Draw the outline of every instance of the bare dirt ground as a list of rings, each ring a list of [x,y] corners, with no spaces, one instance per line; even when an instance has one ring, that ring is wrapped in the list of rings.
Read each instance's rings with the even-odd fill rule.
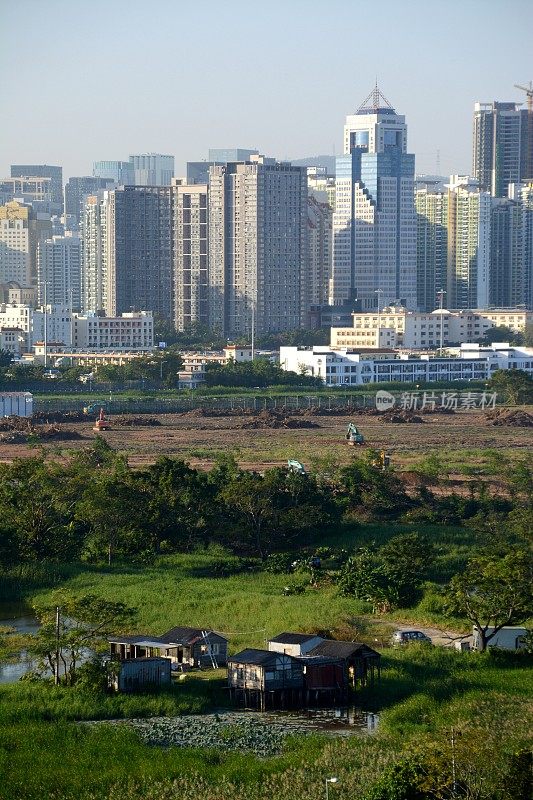
[[[138,424],[125,424],[125,418],[111,418],[111,429],[102,434],[113,448],[126,455],[131,467],[150,465],[160,456],[181,457],[194,466],[209,467],[217,453],[232,453],[243,468],[262,470],[272,466],[285,465],[288,458],[295,458],[308,465],[318,459],[326,459],[338,464],[348,463],[358,449],[348,446],[345,437],[348,422],[352,419],[364,434],[368,446],[389,452],[395,464],[406,470],[417,461],[431,453],[446,455],[447,461],[462,463],[467,451],[491,450],[509,454],[525,454],[533,449],[533,428],[508,425],[494,425],[485,413],[471,411],[457,414],[424,414],[421,422],[409,423],[389,422],[381,416],[315,416],[308,414],[276,418],[266,412],[257,415],[205,416],[199,412],[162,415],[148,415],[138,419]],[[40,440],[38,431],[46,429],[45,423],[35,424],[36,433],[31,442],[9,441],[9,435],[0,436],[0,461],[9,462],[13,459],[35,455],[38,448],[45,447],[51,457],[66,458],[70,451],[86,447],[97,434],[91,429],[95,421],[88,419],[81,421],[54,422],[54,427],[60,430],[59,436]]]

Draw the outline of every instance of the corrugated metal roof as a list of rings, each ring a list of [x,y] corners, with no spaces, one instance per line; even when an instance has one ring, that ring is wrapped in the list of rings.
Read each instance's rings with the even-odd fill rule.
[[[204,630],[207,637],[213,634],[221,637],[227,640],[227,637],[223,636],[223,635],[211,630],[187,627],[177,626],[164,633],[160,638],[166,643],[190,645],[199,640],[204,640]]]
[[[363,643],[328,640],[325,640],[311,650],[308,654],[313,656],[320,655],[346,659],[354,655],[380,655]]]
[[[277,643],[296,644],[304,643],[313,639],[318,638],[322,638],[315,634],[309,634],[288,632],[284,632],[270,639],[269,641]]]
[[[229,663],[235,663],[252,664],[264,666],[274,662],[280,658],[289,658],[294,661],[299,660],[288,655],[273,651],[269,651],[250,648],[242,651],[232,656],[228,660]]]

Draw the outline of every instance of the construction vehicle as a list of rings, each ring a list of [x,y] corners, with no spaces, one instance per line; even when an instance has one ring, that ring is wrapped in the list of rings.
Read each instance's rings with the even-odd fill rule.
[[[391,456],[382,449],[379,454],[379,458],[372,462],[374,467],[380,467],[382,471],[387,470],[390,466],[391,460]]]
[[[92,429],[97,432],[105,431],[110,429],[110,425],[109,420],[106,419],[103,408],[100,408],[100,413],[98,418],[95,422],[95,424]]]
[[[365,444],[365,440],[363,434],[359,430],[353,423],[349,423],[346,435],[346,439],[349,445],[352,446],[360,445],[361,446]]]
[[[287,460],[287,464],[289,471],[302,475],[306,475],[306,471],[303,465],[299,461],[292,459]]]
[[[104,412],[108,410],[106,402],[95,402],[83,408],[83,413],[87,415],[91,415],[98,412],[100,408],[104,410]]]

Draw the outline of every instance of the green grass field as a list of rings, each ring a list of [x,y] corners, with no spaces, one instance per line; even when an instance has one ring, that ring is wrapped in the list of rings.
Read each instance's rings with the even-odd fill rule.
[[[507,772],[512,754],[531,745],[531,699],[533,686],[530,655],[460,653],[450,649],[415,647],[382,650],[382,680],[355,693],[351,702],[380,716],[377,733],[335,739],[317,735],[290,737],[281,755],[261,758],[252,753],[202,748],[155,747],[143,744],[136,732],[123,725],[83,725],[82,721],[208,713],[227,705],[223,671],[187,675],[165,691],[113,696],[83,690],[29,682],[0,686],[0,799],[5,800],[192,800],[315,800],[323,795],[326,777],[336,775],[340,782],[330,789],[330,800],[404,800],[415,795],[369,794],[376,780],[385,779],[394,764],[411,758],[449,780],[451,729],[455,731],[454,757],[458,776],[482,786],[475,800],[529,800],[508,787]],[[327,575],[318,588],[310,586],[306,574],[281,575],[245,570],[235,573],[239,561],[220,548],[159,558],[150,565],[30,565],[6,572],[0,580],[0,597],[17,595],[23,602],[45,600],[58,585],[77,594],[93,593],[138,609],[132,632],[160,633],[177,624],[212,627],[229,634],[231,653],[246,646],[263,647],[267,638],[283,630],[326,631],[340,638],[383,641],[399,619],[460,628],[466,623],[445,616],[438,589],[464,562],[472,545],[472,532],[460,526],[379,524],[341,525],[335,532],[308,542],[308,553],[325,544],[350,550],[373,541],[380,544],[399,532],[416,530],[427,535],[436,549],[430,579],[419,605],[376,620],[367,604],[341,595]],[[303,595],[284,596],[284,585],[308,581]]]
[[[78,594],[96,593],[109,600],[117,600],[137,609],[135,632],[160,633],[178,624],[212,628],[228,634],[232,653],[246,646],[262,647],[267,639],[283,630],[320,631],[344,638],[371,641],[388,637],[388,630],[398,616],[378,622],[370,620],[371,605],[353,598],[340,596],[336,586],[327,573],[318,587],[311,586],[308,575],[297,573],[290,575],[245,571],[225,577],[212,577],[224,571],[229,555],[216,547],[206,551],[162,557],[149,566],[123,565],[104,567],[72,565],[55,578],[54,585],[60,584]],[[308,552],[324,544],[349,550],[375,542],[380,545],[396,534],[415,530],[426,535],[434,544],[435,554],[429,577],[432,581],[445,582],[466,561],[471,533],[466,528],[434,525],[403,525],[396,523],[344,525],[325,537],[318,537],[308,543]],[[453,623],[463,629],[464,621],[444,619],[439,604],[421,601],[420,607],[408,610],[409,618],[430,624]],[[33,584],[25,598],[45,599],[51,590],[47,586],[37,589]],[[305,594],[285,596],[283,588],[289,584],[305,584]],[[433,589],[428,596],[435,597]]]
[[[456,755],[458,774],[476,769],[485,780],[498,781],[508,756],[529,743],[528,702],[533,688],[532,673],[523,657],[496,658],[488,654],[461,654],[454,651],[414,647],[384,654],[382,682],[357,694],[354,702],[381,714],[378,734],[336,740],[318,736],[292,738],[281,756],[260,759],[248,753],[233,753],[220,750],[160,748],[143,745],[134,732],[123,726],[83,726],[67,720],[177,713],[209,709],[209,681],[186,680],[172,692],[131,697],[95,698],[77,690],[38,685],[0,687],[0,795],[3,800],[39,800],[43,798],[89,800],[197,798],[199,793],[210,800],[270,800],[274,797],[315,799],[324,787],[324,778],[333,774],[341,779],[334,795],[339,800],[364,796],[370,785],[399,758],[446,753],[452,725],[459,736]]]

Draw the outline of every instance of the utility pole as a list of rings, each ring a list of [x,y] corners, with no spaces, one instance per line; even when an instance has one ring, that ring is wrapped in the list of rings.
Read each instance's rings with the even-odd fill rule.
[[[443,348],[443,337],[444,323],[443,306],[443,302],[445,291],[441,289],[439,292],[440,300],[440,355],[442,358]]]
[[[47,364],[47,281],[45,278],[44,285],[44,345],[44,366],[46,370]]]
[[[252,298],[252,306],[251,313],[252,311],[251,324],[251,357],[253,362],[255,354],[255,295]]]
[[[377,328],[378,332],[377,339],[377,345],[379,349],[381,343],[380,328],[381,314],[380,316],[381,306],[381,295],[383,294],[383,290],[378,288],[374,291],[377,295]]]
[[[455,732],[453,726],[451,729],[451,742],[452,764],[452,798],[456,798],[457,783],[456,776],[456,765],[455,742]]]
[[[56,686],[59,685],[60,679],[60,612],[60,608],[58,605],[56,608],[56,620],[55,624],[56,644],[56,650],[55,657],[56,655],[55,671],[54,682]]]

